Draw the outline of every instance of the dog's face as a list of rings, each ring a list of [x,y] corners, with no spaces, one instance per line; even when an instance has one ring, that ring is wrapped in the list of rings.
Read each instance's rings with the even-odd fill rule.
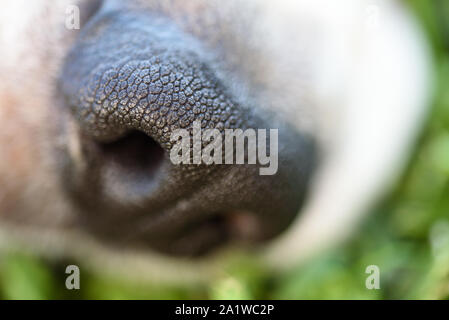
[[[23,198],[14,200],[6,194],[5,199],[12,208],[2,210],[2,216],[20,222],[41,220],[44,225],[54,210],[71,224],[109,242],[125,246],[151,247],[170,253],[199,253],[234,240],[255,242],[271,238],[286,228],[300,208],[315,158],[312,139],[291,123],[269,97],[284,95],[275,79],[280,76],[277,67],[287,61],[274,61],[271,51],[274,47],[263,39],[261,22],[254,21],[257,10],[265,9],[256,4],[218,3],[207,1],[180,2],[148,1],[88,1],[78,3],[82,14],[82,30],[67,30],[64,6],[42,2],[46,9],[38,19],[48,19],[39,29],[46,32],[29,29],[22,35],[40,46],[23,61],[34,65],[23,69],[23,74],[11,74],[17,80],[7,83],[16,93],[6,89],[2,98],[5,121],[17,127],[12,143],[4,142],[7,157],[21,157],[1,162],[15,165],[9,173],[19,189],[7,190],[14,196]],[[174,143],[170,138],[176,129],[192,130],[195,121],[200,124],[201,130],[216,129],[224,141],[226,129],[279,129],[277,150],[267,148],[266,153],[278,152],[278,164],[274,174],[260,175],[261,164],[173,164],[169,156]],[[284,109],[298,110],[304,102],[299,100]],[[21,81],[28,82],[29,89],[22,88]]]
[[[357,109],[355,103],[365,104],[370,95],[352,97],[351,92],[376,84],[383,90],[383,71],[366,70],[370,76],[363,79],[361,70],[353,71],[353,59],[369,63],[372,42],[378,44],[380,61],[386,61],[384,68],[396,64],[414,43],[398,43],[399,57],[388,58],[384,48],[398,39],[366,39],[367,34],[351,26],[366,26],[365,7],[350,1],[345,2],[346,11],[326,1],[327,9],[311,1],[240,1],[78,0],[81,30],[71,29],[67,23],[76,13],[67,1],[17,2],[3,4],[0,75],[0,217],[6,224],[81,232],[114,246],[153,249],[172,254],[201,254],[229,242],[255,243],[273,238],[283,232],[300,212],[320,159],[323,154],[324,171],[332,178],[332,165],[325,167],[334,152],[338,170],[362,162],[361,157],[348,157],[352,145],[354,153],[365,152],[353,135],[380,143],[383,137],[372,137],[373,131],[362,127],[370,120],[392,118],[381,106],[371,118],[354,110],[369,110],[376,99]],[[210,164],[174,164],[170,156],[176,141],[171,138],[175,130],[184,129],[193,134],[195,122],[204,130],[215,129],[224,142],[226,129],[277,129],[277,149],[258,145],[255,151],[277,152],[277,169],[266,176],[259,173],[266,163],[248,161],[249,153],[244,154],[244,163]],[[414,126],[423,94],[417,91],[404,137],[396,139],[401,153]],[[337,207],[343,181],[334,181],[335,192],[325,191],[329,177],[315,189],[328,197]],[[407,69],[413,77],[422,72],[422,66],[412,66],[407,61],[392,72],[392,79]],[[402,10],[378,0],[381,8],[387,10],[386,22],[395,28],[392,16],[401,15]],[[400,103],[400,108],[410,108],[400,93],[381,104]],[[408,78],[397,90],[404,92],[417,84]],[[399,121],[385,125],[388,133]],[[410,28],[406,21],[396,28]],[[269,136],[258,140],[271,143]],[[348,122],[355,115],[356,126]],[[353,86],[360,78],[364,85]],[[388,166],[397,161],[394,154]],[[343,24],[346,18],[353,24]]]

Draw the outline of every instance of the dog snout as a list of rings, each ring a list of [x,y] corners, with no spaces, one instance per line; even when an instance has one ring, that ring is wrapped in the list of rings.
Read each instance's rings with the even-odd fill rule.
[[[115,10],[97,13],[82,30],[76,43],[67,57],[60,81],[66,109],[76,124],[85,165],[82,170],[74,164],[68,166],[66,177],[69,192],[80,208],[80,223],[97,235],[120,244],[129,243],[151,247],[169,253],[201,254],[233,239],[252,243],[271,238],[285,229],[296,215],[304,199],[313,164],[313,143],[288,125],[250,103],[243,97],[235,96],[220,76],[209,49],[202,46],[200,41],[181,30],[170,20],[146,13]],[[204,149],[204,131],[217,134],[208,142],[222,143],[213,153],[220,151],[219,161],[205,163],[195,155],[195,137],[199,133],[200,145]],[[181,131],[187,133],[189,151],[183,162],[173,162],[173,148],[181,142],[173,137]],[[276,170],[269,174],[261,174],[261,169],[268,164],[258,156],[274,155],[276,153]],[[227,132],[238,130],[230,150],[226,150]],[[242,138],[242,149],[238,148],[239,136],[247,132],[256,133],[255,140],[247,136]],[[270,135],[270,129],[275,129],[276,136]],[[256,135],[264,130],[265,136]],[[241,158],[236,154],[243,149]]]

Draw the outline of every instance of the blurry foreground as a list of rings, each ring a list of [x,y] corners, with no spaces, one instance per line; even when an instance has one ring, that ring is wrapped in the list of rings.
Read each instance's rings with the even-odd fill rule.
[[[435,81],[437,89],[433,107],[426,128],[422,133],[414,154],[403,177],[392,194],[374,209],[356,234],[342,247],[328,252],[284,274],[271,274],[249,258],[236,257],[228,262],[227,274],[207,285],[192,287],[173,287],[133,283],[99,274],[89,274],[83,271],[82,262],[74,262],[55,264],[43,261],[39,258],[20,253],[13,253],[0,257],[0,299],[49,299],[53,298],[110,299],[277,299],[442,299],[449,298],[449,2],[442,0],[414,0],[409,2],[425,27],[434,50],[437,73]],[[81,289],[70,291],[65,288],[65,265],[75,263],[81,267]],[[377,265],[380,270],[380,290],[367,290],[365,286],[366,275],[365,268],[369,265]]]

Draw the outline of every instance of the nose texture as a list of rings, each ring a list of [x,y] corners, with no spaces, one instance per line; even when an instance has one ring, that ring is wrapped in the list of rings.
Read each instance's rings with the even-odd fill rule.
[[[81,210],[80,223],[89,230],[101,237],[119,244],[147,246],[170,253],[193,254],[201,253],[231,240],[255,242],[271,238],[286,228],[298,211],[303,200],[311,169],[313,149],[309,141],[286,124],[278,121],[246,102],[244,98],[235,96],[221,77],[214,61],[214,55],[202,46],[199,40],[181,31],[169,20],[147,13],[111,11],[100,12],[86,25],[68,56],[61,77],[61,89],[68,108],[78,127],[83,159],[86,165],[80,168],[73,158],[65,170],[68,190]],[[222,165],[205,165],[173,164],[168,157],[173,146],[170,136],[177,128],[192,131],[194,121],[200,123],[202,129],[217,129],[224,138],[224,129],[279,128],[279,168],[274,176],[259,175],[260,164]]]

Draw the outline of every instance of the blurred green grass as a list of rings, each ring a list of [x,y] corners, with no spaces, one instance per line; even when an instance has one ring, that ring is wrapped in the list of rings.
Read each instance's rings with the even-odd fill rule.
[[[83,272],[81,290],[70,291],[65,289],[65,265],[50,263],[32,255],[18,252],[12,252],[0,258],[0,299],[196,299],[251,299],[255,298],[276,299],[449,299],[449,30],[445,25],[449,19],[449,1],[439,0],[411,0],[406,2],[421,21],[433,49],[436,68],[436,94],[430,115],[405,172],[393,192],[376,207],[353,238],[340,248],[323,254],[292,270],[281,274],[273,274],[249,258],[237,258],[229,262],[227,275],[208,284],[191,288],[130,283],[125,280],[102,275]],[[379,266],[381,273],[381,290],[367,290],[365,286],[365,267],[372,264]],[[82,261],[76,264],[82,267]]]

